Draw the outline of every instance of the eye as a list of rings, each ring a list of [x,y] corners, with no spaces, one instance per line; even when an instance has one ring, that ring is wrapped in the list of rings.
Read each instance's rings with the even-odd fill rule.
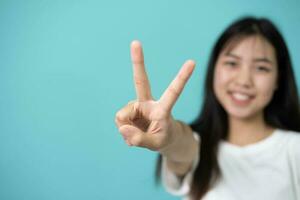
[[[256,69],[259,71],[265,72],[269,72],[271,70],[267,67],[263,66],[258,66]]]
[[[223,63],[227,66],[233,67],[237,66],[237,63],[233,61],[227,61]]]

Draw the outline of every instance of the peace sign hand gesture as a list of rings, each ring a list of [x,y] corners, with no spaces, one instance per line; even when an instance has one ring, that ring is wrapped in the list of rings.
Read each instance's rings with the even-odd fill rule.
[[[120,110],[117,112],[115,120],[121,134],[128,145],[143,147],[156,151],[162,151],[170,145],[176,142],[180,136],[175,135],[177,129],[179,128],[178,123],[171,117],[171,110],[182,91],[187,81],[191,75],[195,66],[194,61],[189,60],[185,62],[175,78],[168,87],[159,100],[155,101],[152,97],[151,93],[150,84],[145,70],[143,53],[141,43],[137,41],[133,41],[131,44],[131,57],[133,65],[133,74],[137,98],[136,100],[130,102]]]

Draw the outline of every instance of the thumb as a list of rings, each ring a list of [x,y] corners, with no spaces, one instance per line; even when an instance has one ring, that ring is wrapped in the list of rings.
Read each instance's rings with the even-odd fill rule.
[[[136,146],[148,148],[152,149],[154,145],[153,146],[153,142],[149,135],[136,127],[131,125],[124,125],[119,128],[120,133],[122,134],[124,138],[130,146]]]

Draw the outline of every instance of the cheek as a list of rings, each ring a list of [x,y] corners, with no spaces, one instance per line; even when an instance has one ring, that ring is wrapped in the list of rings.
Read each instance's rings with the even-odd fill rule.
[[[231,77],[229,73],[224,70],[222,70],[218,68],[216,68],[216,70],[214,74],[214,80],[213,84],[214,92],[219,102],[222,104],[225,103],[222,101],[224,101],[228,85],[231,79]]]
[[[232,75],[225,70],[223,70],[217,67],[214,75],[214,87],[215,91],[220,90],[223,88],[225,88],[228,84],[230,82],[231,78]]]
[[[275,90],[275,86],[276,82],[275,80],[270,78],[271,79],[260,79],[256,80],[257,85],[256,86],[257,89],[259,93],[260,99],[265,99],[263,100],[267,103],[271,100]]]

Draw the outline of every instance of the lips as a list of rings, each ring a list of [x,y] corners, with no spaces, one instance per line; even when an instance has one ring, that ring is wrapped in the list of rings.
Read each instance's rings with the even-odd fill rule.
[[[231,99],[236,105],[243,106],[247,105],[253,100],[255,96],[251,94],[243,92],[234,91],[230,91],[232,92],[229,92],[229,96],[230,94]]]

